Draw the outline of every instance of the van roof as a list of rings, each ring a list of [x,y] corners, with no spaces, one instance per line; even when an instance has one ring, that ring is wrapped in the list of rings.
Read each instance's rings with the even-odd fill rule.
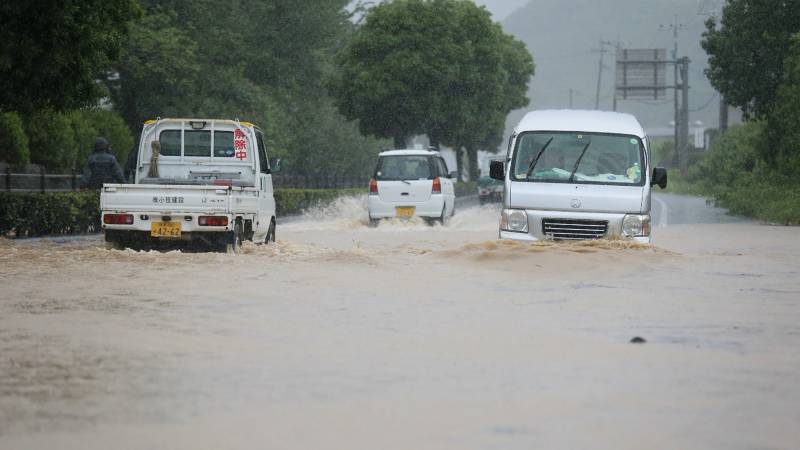
[[[399,149],[395,150],[390,150],[379,153],[379,156],[383,156],[404,155],[402,156],[411,155],[424,155],[426,156],[439,155],[439,152],[427,150],[413,149]]]
[[[615,112],[586,110],[540,110],[528,112],[516,127],[515,132],[519,133],[529,131],[565,131],[588,132],[607,133],[633,135],[641,138],[645,138],[645,133],[641,125],[633,115]]]

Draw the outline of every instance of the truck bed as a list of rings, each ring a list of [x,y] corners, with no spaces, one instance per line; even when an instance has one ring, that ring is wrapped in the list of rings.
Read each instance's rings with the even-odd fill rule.
[[[101,210],[108,212],[159,212],[167,214],[180,212],[195,213],[255,213],[258,208],[258,191],[253,187],[220,186],[208,185],[169,185],[137,184],[106,184],[102,190],[100,204]]]

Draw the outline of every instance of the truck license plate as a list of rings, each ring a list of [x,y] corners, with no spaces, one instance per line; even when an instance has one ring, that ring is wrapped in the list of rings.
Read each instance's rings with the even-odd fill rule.
[[[180,238],[181,234],[181,222],[153,222],[151,225],[151,236],[154,237]]]
[[[415,207],[396,207],[396,213],[397,217],[408,218],[413,217],[415,211]]]

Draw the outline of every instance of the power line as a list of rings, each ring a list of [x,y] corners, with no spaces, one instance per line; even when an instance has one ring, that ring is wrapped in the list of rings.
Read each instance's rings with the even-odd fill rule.
[[[701,107],[695,109],[691,109],[688,111],[693,112],[698,112],[703,110],[709,106],[713,100],[714,100],[718,97],[718,93],[715,92]]]

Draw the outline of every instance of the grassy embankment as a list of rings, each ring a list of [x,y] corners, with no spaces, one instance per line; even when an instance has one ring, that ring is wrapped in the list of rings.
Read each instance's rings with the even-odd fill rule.
[[[713,144],[703,159],[689,169],[688,173],[684,175],[675,170],[670,171],[667,192],[703,196],[714,201],[717,206],[726,208],[733,214],[747,216],[770,223],[789,225],[800,225],[800,158],[786,159],[778,161],[768,161],[763,156],[763,146],[767,145],[763,126],[757,122],[734,127]]]

